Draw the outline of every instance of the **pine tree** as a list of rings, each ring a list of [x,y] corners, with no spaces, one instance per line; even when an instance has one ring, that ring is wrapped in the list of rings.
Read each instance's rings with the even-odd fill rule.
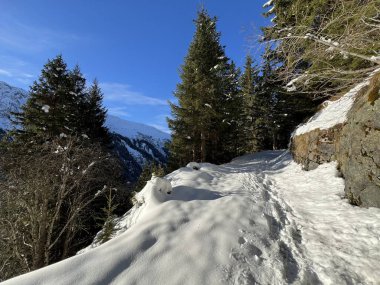
[[[73,105],[72,98],[72,94],[70,94],[70,78],[66,63],[63,60],[61,55],[49,61],[44,67],[39,78],[38,82],[34,82],[30,89],[30,94],[27,103],[21,109],[21,113],[15,114],[17,122],[23,127],[20,132],[29,134],[27,136],[34,135],[51,136],[66,132],[71,128],[69,126],[71,114],[66,110]]]
[[[290,92],[283,86],[287,85],[278,73],[281,72],[280,61],[276,53],[268,47],[263,55],[263,64],[261,72],[260,81],[258,92],[262,98],[266,98],[267,105],[266,133],[265,149],[278,149],[287,148],[289,143],[291,134],[297,125],[312,115],[315,111],[316,107],[320,102],[297,92]]]
[[[371,72],[379,67],[380,61],[377,55],[380,48],[380,30],[378,25],[379,17],[378,9],[379,5],[379,0],[346,0],[342,1],[332,0],[296,0],[292,1],[284,0],[272,0],[265,7],[271,6],[269,11],[264,15],[272,17],[273,24],[263,29],[264,33],[263,40],[271,42],[274,50],[279,57],[283,57],[281,75],[285,84],[298,77],[298,81],[291,86],[300,90],[306,95],[314,98],[335,95],[340,92],[344,92],[354,85],[364,80]]]
[[[258,74],[259,72],[256,66],[253,66],[253,61],[250,55],[246,56],[246,60],[243,73],[240,79],[241,91],[243,98],[243,106],[242,111],[243,125],[241,138],[242,138],[244,145],[244,150],[248,152],[254,152],[258,150],[257,145],[255,133],[255,118],[258,114],[254,114],[254,103],[256,94],[258,87]]]
[[[225,55],[224,48],[220,43],[220,34],[216,29],[216,18],[211,18],[204,9],[198,11],[198,16],[195,22],[196,26],[196,31],[183,65],[182,65],[180,77],[181,81],[174,94],[178,99],[178,105],[171,104],[172,114],[172,118],[168,120],[169,126],[172,130],[172,142],[170,146],[171,160],[175,161],[179,164],[183,164],[189,161],[203,161],[218,162],[222,155],[220,152],[224,148],[220,145],[223,144],[221,132],[224,128],[220,125],[224,118],[224,107],[221,105],[227,101],[223,99],[231,88],[227,81],[226,74],[228,74],[230,67],[228,63],[228,59]]]
[[[51,138],[57,136],[66,136],[73,135],[87,137],[94,141],[99,141],[107,144],[109,141],[108,129],[104,126],[106,118],[106,111],[102,105],[103,95],[96,80],[88,90],[86,87],[86,80],[80,70],[79,66],[75,66],[73,70],[69,70],[61,55],[47,62],[42,71],[38,82],[34,82],[30,89],[30,95],[26,104],[21,108],[21,112],[16,114],[16,123],[22,127],[18,130],[19,138],[27,138],[36,137]]]
[[[219,161],[228,161],[235,157],[244,153],[244,142],[242,138],[244,134],[244,122],[243,113],[244,99],[240,89],[239,78],[240,80],[240,70],[236,68],[235,64],[233,60],[226,70],[224,84],[225,84],[223,97],[222,95],[220,99],[220,125],[221,129],[220,132],[221,140],[220,149],[218,152],[219,157],[216,159]]]
[[[85,134],[94,140],[99,140],[105,142],[109,142],[110,138],[109,137],[108,129],[104,126],[106,119],[107,113],[106,109],[102,106],[103,94],[96,79],[94,81],[88,92],[87,99],[85,106],[85,127],[84,125]]]

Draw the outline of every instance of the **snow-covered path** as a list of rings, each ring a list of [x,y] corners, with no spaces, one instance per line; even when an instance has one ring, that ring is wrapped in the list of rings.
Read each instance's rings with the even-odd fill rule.
[[[323,165],[315,170],[306,172],[293,162],[288,152],[265,152],[254,155],[243,156],[225,165],[201,164],[200,170],[181,168],[166,177],[172,180],[173,194],[156,193],[149,183],[138,195],[135,207],[119,220],[116,237],[101,246],[86,249],[83,253],[59,263],[8,281],[3,284],[190,284],[380,284],[380,209],[364,209],[351,206],[343,198],[343,179],[337,176],[334,163]]]

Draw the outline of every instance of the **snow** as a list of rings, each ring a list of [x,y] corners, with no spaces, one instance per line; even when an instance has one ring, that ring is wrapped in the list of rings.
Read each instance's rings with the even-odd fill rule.
[[[40,108],[46,113],[49,113],[50,107],[49,105],[44,105]]]
[[[106,126],[112,131],[121,135],[132,139],[137,137],[142,134],[148,136],[164,141],[170,139],[170,134],[165,133],[153,127],[143,124],[125,120],[111,115],[107,115]]]
[[[199,163],[195,162],[191,162],[187,164],[186,167],[197,170],[201,169],[200,168],[200,167]]]
[[[313,171],[305,172],[291,158],[288,152],[273,151],[239,157],[230,163],[218,166],[206,163],[200,163],[200,170],[194,170],[188,167],[181,168],[166,176],[172,187],[171,195],[155,190],[156,183],[151,181],[136,197],[135,206],[117,221],[117,229],[113,239],[102,245],[95,243],[77,256],[7,281],[3,284],[147,284],[292,284],[378,284],[380,268],[380,209],[365,209],[352,206],[343,198],[344,183],[342,178],[338,177],[335,163],[322,165]]]
[[[346,122],[347,118],[347,114],[351,108],[355,100],[356,96],[361,89],[369,85],[371,77],[377,72],[380,71],[380,68],[371,74],[368,79],[357,85],[340,98],[334,101],[329,100],[324,102],[324,108],[318,112],[312,117],[306,123],[299,126],[294,133],[295,136],[307,133],[316,129],[328,129],[333,127],[338,124]],[[291,83],[289,81],[288,85]]]
[[[270,0],[264,4],[263,7],[264,8],[268,7],[272,5],[274,1],[272,0]]]

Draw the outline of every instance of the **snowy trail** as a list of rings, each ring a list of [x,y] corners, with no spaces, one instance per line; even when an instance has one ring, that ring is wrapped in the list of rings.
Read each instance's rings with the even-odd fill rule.
[[[9,280],[5,284],[164,284],[226,284],[230,285],[259,284],[380,284],[380,209],[364,209],[351,206],[342,198],[343,180],[337,176],[334,164],[323,165],[312,171],[306,172],[294,163],[287,152],[276,151],[244,156],[223,165],[201,164],[201,169],[181,168],[166,177],[172,180],[173,192],[169,195],[155,193],[149,183],[137,197],[138,202],[135,207],[119,220],[119,229],[112,240],[100,246],[96,244],[84,250],[82,254],[34,272]]]
[[[266,160],[251,166],[244,163],[240,171],[242,172],[240,180],[243,187],[251,196],[251,203],[260,206],[257,208],[252,208],[249,215],[250,219],[249,227],[245,229],[240,229],[241,235],[239,238],[240,247],[233,250],[231,256],[236,260],[234,268],[234,280],[233,284],[291,284],[295,283],[304,284],[318,284],[319,281],[317,275],[311,269],[305,260],[302,252],[303,250],[301,243],[302,238],[300,232],[294,222],[288,220],[288,216],[292,215],[292,211],[290,207],[276,195],[275,188],[271,177],[265,172],[276,168],[276,163],[281,166],[281,160],[286,154],[285,152],[283,155],[271,160]],[[234,168],[240,168],[235,163]]]

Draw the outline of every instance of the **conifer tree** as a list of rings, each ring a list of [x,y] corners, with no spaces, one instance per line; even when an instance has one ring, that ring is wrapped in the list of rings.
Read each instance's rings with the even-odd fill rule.
[[[315,111],[316,107],[320,102],[297,92],[291,92],[285,88],[286,83],[279,73],[281,73],[281,60],[274,51],[268,47],[263,55],[263,64],[257,92],[262,98],[266,98],[267,118],[266,136],[264,145],[266,149],[276,149],[287,148],[289,143],[291,134],[297,125],[312,115]]]
[[[94,80],[92,85],[88,91],[87,100],[85,106],[85,121],[86,125],[84,128],[86,136],[87,135],[92,139],[107,142],[109,141],[109,136],[108,129],[104,126],[106,119],[107,113],[106,109],[102,106],[103,100],[103,94],[100,88],[97,80]]]
[[[109,141],[108,131],[104,125],[106,117],[106,111],[102,105],[103,95],[96,80],[88,90],[86,87],[86,80],[80,70],[79,66],[75,66],[73,70],[69,70],[61,55],[47,62],[42,71],[38,81],[34,82],[30,89],[30,95],[26,103],[16,115],[16,123],[22,127],[17,131],[20,135],[19,138],[41,137],[50,138],[57,136],[63,136],[74,135],[82,137],[87,137],[94,141],[99,141],[105,143]]]
[[[226,76],[229,72],[230,67],[228,63],[228,59],[225,55],[224,47],[220,43],[220,34],[216,29],[216,18],[211,18],[204,9],[198,11],[198,16],[195,22],[196,30],[193,40],[190,45],[188,53],[182,66],[180,76],[182,82],[178,84],[174,94],[178,99],[178,105],[171,104],[172,114],[172,118],[168,120],[169,126],[172,130],[172,142],[170,146],[171,161],[175,160],[179,164],[183,164],[189,161],[203,161],[218,162],[221,156],[220,152],[224,148],[220,146],[223,144],[221,131],[223,130],[221,123],[225,117],[223,104],[227,101],[223,99],[231,88],[228,82],[230,82]]]
[[[69,124],[71,115],[67,109],[74,104],[72,101],[72,94],[69,93],[71,88],[69,72],[66,64],[60,55],[49,61],[44,67],[39,78],[38,82],[34,82],[30,89],[30,94],[27,103],[21,109],[21,113],[15,114],[17,122],[23,127],[21,132],[31,135],[42,135],[46,136],[58,135],[63,132],[67,132],[70,127]]]
[[[243,73],[240,79],[241,91],[243,98],[243,107],[242,112],[243,124],[243,128],[242,139],[244,143],[244,147],[245,151],[249,152],[253,152],[257,151],[257,144],[255,134],[255,119],[258,114],[254,114],[254,104],[256,93],[258,89],[258,71],[257,67],[253,66],[253,61],[250,55],[246,56],[246,60]]]
[[[315,98],[336,95],[340,92],[344,92],[354,85],[362,81],[373,71],[379,68],[380,62],[378,54],[380,48],[379,0],[295,0],[291,1],[285,0],[272,0],[263,6],[270,9],[264,14],[274,23],[264,28],[264,41],[272,42],[274,51],[283,59],[282,63],[283,67],[280,74],[285,83],[293,82],[290,87]]]
[[[227,66],[224,83],[225,84],[223,96],[220,99],[220,128],[221,140],[220,149],[218,152],[218,161],[228,161],[233,158],[244,153],[244,141],[242,137],[244,134],[244,126],[243,111],[244,99],[240,89],[239,78],[240,80],[240,70],[236,67],[233,61]]]

